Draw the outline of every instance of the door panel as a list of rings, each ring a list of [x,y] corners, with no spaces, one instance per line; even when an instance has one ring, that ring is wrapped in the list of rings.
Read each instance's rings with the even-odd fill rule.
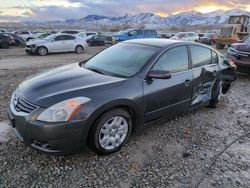
[[[219,72],[218,62],[218,58],[212,60],[212,52],[210,49],[198,46],[191,46],[191,57],[193,65],[193,73],[194,83],[192,100],[191,105],[192,107],[204,105],[207,105],[211,99],[211,94],[214,82],[218,78]]]
[[[58,52],[62,50],[63,45],[62,41],[54,41],[48,44],[48,48],[50,52]]]
[[[182,45],[169,49],[164,53],[161,56],[153,66],[151,69],[153,71],[167,71],[171,73],[171,79],[149,79],[144,81],[143,86],[144,90],[145,118],[146,122],[151,121],[155,119],[168,116],[169,117],[177,113],[184,111],[188,109],[190,105],[191,95],[192,97],[193,77],[192,70],[188,70],[189,66],[189,59],[188,50],[186,45]]]
[[[173,74],[171,78],[166,80],[156,79],[152,80],[144,81],[143,86],[144,90],[145,116],[145,121],[147,122],[163,117],[170,117],[176,114],[187,110],[190,106],[190,102],[192,94],[193,80],[192,70],[188,70],[180,73]]]

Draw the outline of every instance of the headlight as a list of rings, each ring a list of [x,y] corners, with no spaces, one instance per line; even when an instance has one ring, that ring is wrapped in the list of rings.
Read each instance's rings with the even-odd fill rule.
[[[71,120],[81,107],[84,104],[88,103],[91,99],[86,97],[76,97],[78,98],[74,98],[63,101],[56,104],[43,111],[37,118],[37,120],[41,121],[50,122],[65,122]]]
[[[228,52],[229,55],[238,56],[237,51],[238,53],[238,51],[231,47],[230,47],[227,52]]]

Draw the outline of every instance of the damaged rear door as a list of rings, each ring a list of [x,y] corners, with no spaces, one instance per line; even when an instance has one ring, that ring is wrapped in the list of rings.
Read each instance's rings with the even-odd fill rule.
[[[214,82],[218,78],[220,73],[219,72],[218,57],[217,53],[210,49],[200,45],[190,45],[191,60],[192,64],[193,80],[194,84],[191,103],[191,107],[202,106],[204,105],[208,105],[211,99],[211,94]]]

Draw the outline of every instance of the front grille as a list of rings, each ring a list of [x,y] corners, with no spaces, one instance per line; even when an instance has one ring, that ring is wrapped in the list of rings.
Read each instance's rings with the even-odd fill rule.
[[[16,95],[13,101],[15,110],[18,112],[21,112],[30,113],[37,108],[37,106],[32,104],[25,100],[19,95]]]

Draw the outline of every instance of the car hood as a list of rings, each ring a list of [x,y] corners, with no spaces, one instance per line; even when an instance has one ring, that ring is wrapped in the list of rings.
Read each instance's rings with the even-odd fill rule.
[[[17,90],[20,95],[25,99],[30,102],[41,107],[48,107],[61,101],[75,97],[83,96],[91,98],[91,93],[95,92],[100,92],[107,89],[118,86],[126,79],[103,75],[84,68],[80,67],[78,63],[69,65],[60,67],[47,72],[37,74],[29,77],[23,82],[19,86]]]
[[[29,40],[26,44],[27,45],[37,45],[47,43],[48,41],[40,39],[33,39]]]
[[[240,43],[237,43],[230,45],[235,49],[239,51],[250,52],[250,45],[248,44]]]

